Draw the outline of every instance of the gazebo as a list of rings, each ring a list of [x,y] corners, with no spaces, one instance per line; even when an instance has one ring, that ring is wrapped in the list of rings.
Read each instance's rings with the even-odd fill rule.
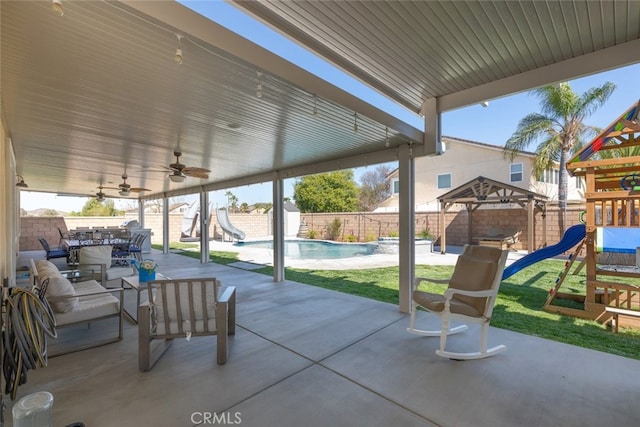
[[[441,252],[446,253],[446,232],[445,215],[454,204],[464,204],[468,213],[468,239],[471,244],[473,239],[472,213],[481,206],[489,204],[500,204],[515,203],[527,211],[527,250],[531,253],[534,249],[534,228],[536,211],[541,212],[543,219],[543,241],[546,241],[546,209],[547,197],[515,186],[481,176],[478,177],[438,197],[440,204]]]

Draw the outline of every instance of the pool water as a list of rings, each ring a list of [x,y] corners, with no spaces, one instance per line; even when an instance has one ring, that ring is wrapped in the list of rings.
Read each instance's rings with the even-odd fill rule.
[[[286,257],[301,259],[336,259],[370,255],[377,252],[377,244],[337,243],[322,241],[300,240],[285,241],[284,253]],[[254,242],[239,242],[234,245],[246,247],[273,249],[273,241],[258,241]]]

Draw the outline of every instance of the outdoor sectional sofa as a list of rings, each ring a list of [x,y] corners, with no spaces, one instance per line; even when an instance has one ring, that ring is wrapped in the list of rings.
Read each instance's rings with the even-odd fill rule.
[[[30,263],[35,287],[40,292],[44,292],[44,296],[52,308],[56,323],[56,328],[63,328],[85,323],[89,324],[96,321],[113,317],[118,319],[117,326],[118,330],[115,336],[93,340],[87,343],[72,345],[64,351],[53,355],[59,355],[94,347],[121,340],[123,335],[123,307],[124,287],[107,289],[92,277],[102,274],[103,266],[97,264],[95,271],[87,268],[91,266],[84,266],[85,270],[74,270],[60,271],[51,261],[41,260],[35,262],[31,259]]]

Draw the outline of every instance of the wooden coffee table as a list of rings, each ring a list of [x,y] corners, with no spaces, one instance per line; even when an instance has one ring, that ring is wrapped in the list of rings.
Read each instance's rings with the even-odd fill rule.
[[[128,287],[135,290],[137,295],[135,312],[136,312],[135,317],[127,311],[126,306],[123,305],[123,312],[130,320],[136,324],[138,324],[137,313],[138,307],[140,304],[140,295],[143,289],[146,289],[147,282],[139,282],[139,277],[137,274],[135,275],[121,278],[122,287],[126,289]],[[165,280],[170,278],[168,277],[156,272],[156,280]]]

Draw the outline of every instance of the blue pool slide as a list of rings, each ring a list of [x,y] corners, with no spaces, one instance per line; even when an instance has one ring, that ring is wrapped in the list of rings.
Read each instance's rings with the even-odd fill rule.
[[[562,254],[577,245],[586,235],[586,229],[584,224],[577,224],[567,229],[562,238],[558,243],[535,251],[516,261],[504,269],[502,280],[505,280],[522,269],[545,259]]]

